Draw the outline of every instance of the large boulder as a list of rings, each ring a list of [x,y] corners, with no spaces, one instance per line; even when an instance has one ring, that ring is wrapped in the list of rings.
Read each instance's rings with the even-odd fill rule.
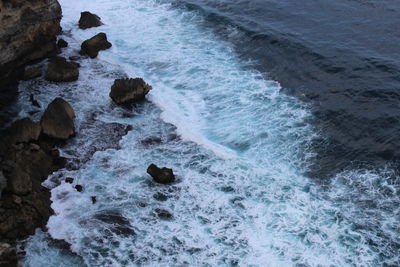
[[[155,182],[163,184],[167,184],[172,183],[175,181],[175,176],[172,169],[164,167],[162,168],[157,167],[155,164],[150,164],[147,170],[147,173],[153,178]]]
[[[90,57],[93,58],[97,57],[99,51],[109,49],[112,45],[109,41],[108,43],[107,37],[105,33],[100,33],[83,42],[81,46],[82,51]]]
[[[41,122],[42,132],[46,135],[53,138],[58,139],[65,140],[74,135],[74,122],[75,114],[73,109],[70,104],[61,98],[56,98],[49,104],[42,117]]]
[[[84,29],[90,28],[93,27],[97,27],[103,25],[103,24],[100,19],[100,17],[95,14],[85,11],[86,12],[81,12],[81,16],[79,22],[79,28]]]
[[[13,123],[13,124],[8,131],[8,143],[11,144],[19,143],[23,142],[36,141],[38,140],[41,132],[41,127],[39,123],[35,122],[28,118],[23,118]]]
[[[130,103],[144,99],[146,94],[153,88],[145,82],[142,78],[120,79],[115,80],[113,86],[111,87],[111,91],[109,95],[112,99],[112,100],[118,104],[125,104]]]
[[[68,82],[77,80],[79,76],[79,65],[73,62],[67,62],[66,58],[60,57],[55,57],[50,60],[50,61],[48,65],[48,70],[47,68],[45,79],[49,81],[56,82]]]

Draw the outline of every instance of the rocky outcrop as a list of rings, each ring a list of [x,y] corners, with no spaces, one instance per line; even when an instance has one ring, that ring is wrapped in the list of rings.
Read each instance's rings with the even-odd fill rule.
[[[35,67],[31,67],[33,68],[26,68],[22,77],[23,80],[29,80],[37,78],[41,76],[41,73],[39,69]]]
[[[147,170],[147,173],[153,178],[155,182],[163,184],[167,184],[172,183],[175,181],[175,176],[172,169],[164,167],[162,168],[157,167],[155,164],[150,164]]]
[[[84,29],[101,26],[103,24],[100,19],[100,17],[87,11],[83,12],[81,12],[81,16],[79,22],[79,28]]]
[[[93,37],[83,42],[81,46],[81,49],[83,53],[88,55],[89,57],[93,58],[97,57],[98,54],[100,50],[104,50],[109,49],[112,45],[109,41],[108,43],[107,37],[105,33],[99,33]]]
[[[50,60],[46,73],[45,79],[49,81],[56,82],[69,82],[77,80],[79,76],[79,66],[77,63],[73,62],[69,62],[63,57],[55,57]]]
[[[40,123],[42,128],[42,132],[49,137],[61,140],[65,140],[74,135],[75,132],[74,127],[74,122],[75,114],[73,109],[70,104],[61,98],[56,98],[50,103],[44,113]]]
[[[33,1],[17,0],[0,1],[0,82],[5,83],[14,80],[21,72],[23,66],[28,63],[34,62],[55,53],[57,50],[55,36],[60,33],[61,8],[57,0],[37,0]]]
[[[111,87],[111,91],[109,95],[115,103],[120,104],[124,104],[131,103],[136,101],[143,100],[148,92],[153,88],[145,82],[142,78],[135,78],[133,79],[119,79],[115,80],[113,86]]]

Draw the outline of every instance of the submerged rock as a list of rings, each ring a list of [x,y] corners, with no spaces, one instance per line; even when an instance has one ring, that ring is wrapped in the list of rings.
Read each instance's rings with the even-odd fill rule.
[[[147,170],[147,172],[150,176],[151,175],[155,182],[163,184],[167,184],[171,183],[175,181],[175,176],[172,169],[164,167],[162,168],[157,167],[155,164],[150,164]]]
[[[79,28],[84,29],[90,28],[93,27],[97,27],[103,25],[99,16],[95,14],[85,11],[86,12],[81,12],[81,16],[79,22]]]
[[[22,79],[26,81],[27,80],[35,79],[36,78],[41,76],[41,73],[39,69],[35,67],[31,67],[33,68],[29,68],[25,69]]]
[[[60,48],[64,48],[68,46],[68,42],[63,39],[59,39],[57,43],[57,46]]]
[[[120,104],[125,104],[130,103],[144,99],[146,94],[153,88],[145,82],[142,78],[129,79],[116,79],[112,87],[111,86],[111,91],[109,95],[115,103]]]
[[[78,66],[76,63],[72,62],[67,62],[66,58],[60,57],[55,57],[50,60],[50,61],[46,72],[45,79],[49,81],[56,82],[68,82],[75,81],[78,79],[79,75],[79,71]]]
[[[74,135],[75,132],[74,127],[74,122],[75,114],[73,109],[70,104],[61,98],[56,98],[50,103],[45,111],[41,120],[42,132],[48,136],[56,139],[65,140]]]
[[[171,219],[173,218],[173,214],[166,210],[158,208],[154,209],[155,214],[160,218],[163,219]]]
[[[104,50],[109,49],[112,45],[109,41],[108,43],[107,37],[105,33],[100,33],[96,35],[89,39],[84,41],[81,46],[82,51],[90,57],[93,58],[97,57],[98,54],[100,50]]]

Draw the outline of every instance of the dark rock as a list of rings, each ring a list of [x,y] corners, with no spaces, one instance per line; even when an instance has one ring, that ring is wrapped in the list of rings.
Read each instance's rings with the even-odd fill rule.
[[[77,186],[76,184],[74,188],[79,192],[82,192],[83,190],[83,186],[78,184]]]
[[[68,46],[68,42],[64,41],[66,40],[60,39],[59,39],[57,43],[57,46],[60,48],[64,48]]]
[[[143,100],[148,92],[153,88],[145,82],[142,78],[135,78],[133,79],[116,79],[112,87],[111,86],[111,91],[109,95],[115,103],[120,104],[124,104],[131,103],[136,101]]]
[[[96,196],[91,196],[92,205],[93,203],[94,205],[97,201]]]
[[[35,99],[33,94],[30,94],[30,102],[31,102],[33,106],[35,106],[39,108],[41,108],[41,107],[38,101]]]
[[[0,171],[0,198],[2,194],[2,192],[6,187],[7,186],[7,182],[6,178],[1,170]]]
[[[157,167],[155,164],[150,164],[147,170],[147,173],[152,176],[155,182],[163,184],[167,184],[171,183],[175,181],[175,177],[172,169],[164,167],[162,168]]]
[[[67,62],[65,58],[61,57],[54,57],[49,62],[45,77],[46,80],[54,82],[68,82],[75,81],[78,79],[79,75],[79,71],[78,67],[75,63],[71,62]]]
[[[102,214],[98,214],[94,216],[94,218],[106,224],[108,224],[108,229],[115,233],[119,235],[127,236],[136,234],[135,233],[135,232],[132,228],[130,221],[121,214],[117,212],[109,212],[111,213]]]
[[[61,98],[56,98],[49,104],[43,115],[41,119],[41,124],[43,133],[48,136],[56,139],[65,140],[74,135],[74,122],[75,114],[73,109],[70,104]]]
[[[41,130],[41,127],[39,123],[34,122],[28,118],[24,118],[24,119],[19,120],[14,123],[13,124],[8,131],[8,140],[9,144],[13,144],[22,142],[37,141],[39,138]]]
[[[100,33],[83,42],[81,46],[82,51],[90,57],[93,58],[97,57],[99,51],[109,49],[112,45],[109,41],[108,43],[107,37],[105,33]]]
[[[155,213],[159,218],[164,219],[171,219],[173,218],[173,214],[172,214],[168,211],[163,209],[157,208],[155,209],[154,210]]]
[[[34,67],[30,68],[25,69],[22,79],[25,80],[30,80],[41,76],[41,72],[38,68]]]
[[[66,179],[65,177],[65,182],[68,183],[72,184],[74,180],[75,179],[71,177],[67,177]]]
[[[25,172],[19,168],[17,168],[8,180],[10,189],[14,194],[21,195],[25,195],[29,193],[32,189],[32,181],[30,176]]]
[[[0,1],[0,23],[1,27],[0,34],[0,83],[6,83],[16,79],[21,68],[26,65],[52,55],[56,52],[55,36],[60,33],[61,8],[57,0],[43,0],[33,1],[14,0],[10,1]],[[5,88],[0,84],[0,92]]]
[[[80,57],[78,56],[71,56],[68,58],[72,61],[76,61],[80,59]]]
[[[153,198],[159,201],[164,201],[168,200],[168,196],[167,196],[164,194],[159,192],[155,194],[154,193]]]
[[[90,28],[93,27],[97,27],[103,25],[103,24],[100,19],[100,17],[95,14],[85,11],[86,12],[81,12],[81,16],[79,22],[79,28],[84,29]]]
[[[14,266],[17,267],[18,265],[16,250],[16,248],[7,243],[0,243],[0,266],[3,267],[10,267]]]

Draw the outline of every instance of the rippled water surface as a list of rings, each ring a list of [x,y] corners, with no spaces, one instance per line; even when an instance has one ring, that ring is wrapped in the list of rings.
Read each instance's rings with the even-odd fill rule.
[[[25,266],[395,266],[400,264],[399,181],[396,165],[398,102],[397,98],[399,58],[393,40],[397,40],[396,24],[389,24],[398,16],[399,6],[389,1],[315,1],[299,6],[297,1],[182,1],[98,0],[94,1],[62,0],[64,37],[71,44],[63,53],[67,56],[76,54],[82,41],[101,31],[106,33],[113,47],[100,53],[99,59],[81,59],[80,80],[72,83],[52,84],[40,80],[21,83],[19,103],[21,115],[40,119],[42,110],[30,116],[29,95],[33,94],[44,107],[55,97],[61,96],[71,103],[77,114],[77,136],[60,150],[70,159],[67,168],[52,175],[45,183],[52,191],[54,215],[48,222],[49,233],[38,232],[26,242]],[[145,100],[128,109],[114,105],[108,95],[114,79],[125,76],[142,77],[154,88]],[[145,170],[150,163],[173,168],[179,180],[173,185],[161,186],[152,182]],[[78,30],[79,13],[85,10],[98,14],[105,25],[87,30]],[[82,184],[85,190],[81,194],[64,181],[64,177],[75,177],[74,184]],[[173,218],[159,218],[157,209],[167,210]],[[375,19],[370,10],[380,10],[386,19]],[[55,240],[64,240],[71,244],[70,250],[58,245]],[[96,196],[97,202],[92,205],[91,196]],[[374,37],[381,37],[379,46]]]

